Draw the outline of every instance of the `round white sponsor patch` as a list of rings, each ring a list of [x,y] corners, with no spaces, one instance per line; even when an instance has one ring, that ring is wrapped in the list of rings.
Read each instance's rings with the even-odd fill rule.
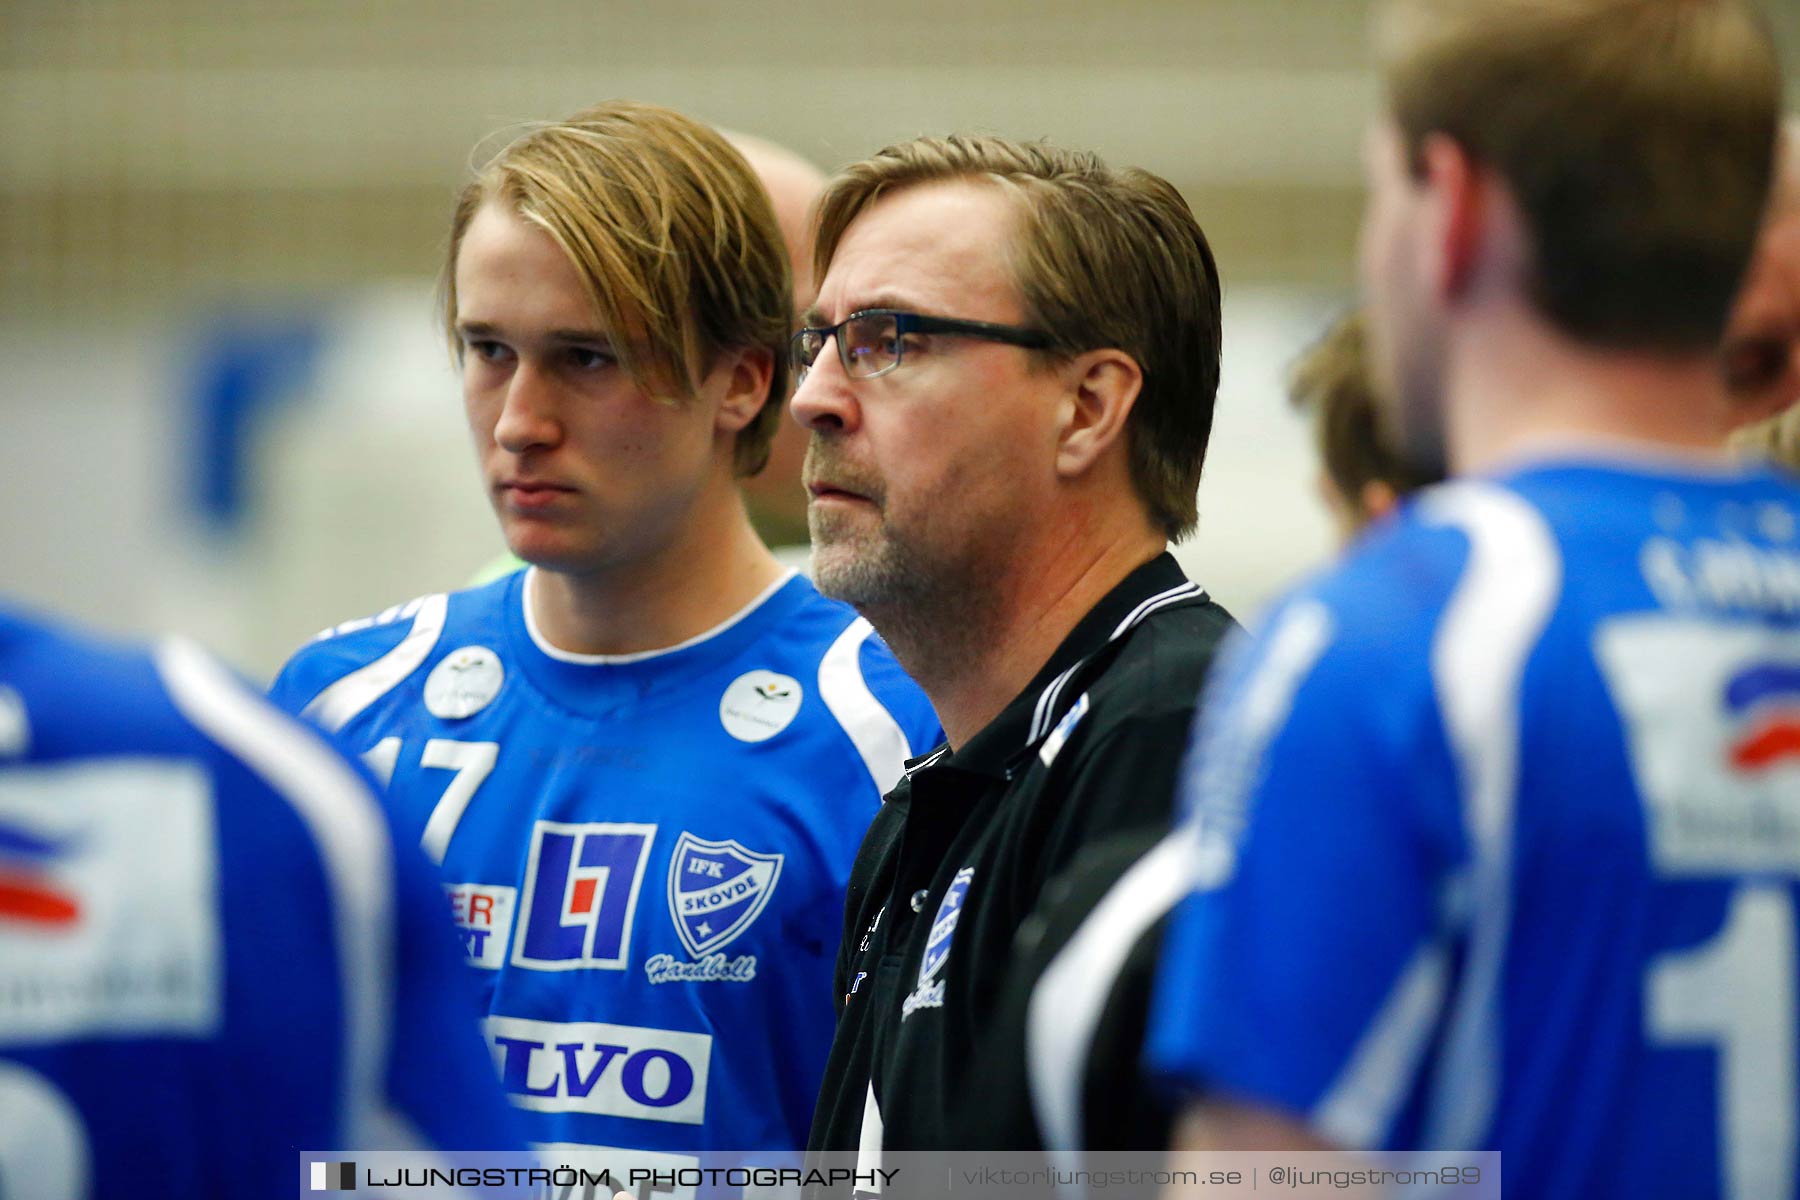
[[[427,679],[424,690],[425,705],[432,715],[445,719],[466,718],[482,710],[496,697],[504,681],[504,669],[497,655],[484,646],[465,646],[452,652],[435,667]]]
[[[798,713],[804,690],[795,678],[759,668],[738,677],[727,686],[720,701],[720,718],[725,731],[738,740],[752,743],[767,740],[784,730]]]

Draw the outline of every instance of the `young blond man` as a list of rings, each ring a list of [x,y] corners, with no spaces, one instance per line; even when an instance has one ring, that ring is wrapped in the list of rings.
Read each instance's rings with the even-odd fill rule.
[[[532,566],[481,588],[424,598],[330,632],[294,656],[273,694],[343,735],[388,779],[392,802],[439,864],[471,960],[487,983],[487,1029],[506,1089],[527,1115],[533,1140],[605,1168],[690,1166],[707,1149],[790,1150],[802,1143],[831,1031],[830,971],[846,877],[857,841],[907,756],[936,742],[935,716],[864,622],[774,560],[747,520],[737,480],[763,465],[786,391],[791,288],[786,252],[765,192],[740,154],[713,129],[661,107],[614,102],[527,131],[483,166],[456,201],[445,268],[444,319],[462,370],[464,402],[481,475],[510,549]]]

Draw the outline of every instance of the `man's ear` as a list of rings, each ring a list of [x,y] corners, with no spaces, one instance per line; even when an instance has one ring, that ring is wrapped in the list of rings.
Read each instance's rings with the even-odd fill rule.
[[[1363,482],[1358,499],[1364,522],[1372,522],[1384,518],[1396,508],[1399,502],[1399,496],[1392,485],[1381,479],[1371,479]]]
[[[745,347],[725,352],[712,374],[714,384],[722,389],[715,427],[718,432],[733,436],[751,423],[762,409],[765,401],[777,404],[778,398],[767,395],[773,373],[774,355],[768,347]]]
[[[1434,243],[1432,286],[1441,297],[1456,298],[1469,287],[1483,251],[1489,205],[1488,190],[1491,180],[1462,145],[1444,134],[1429,134],[1420,143],[1421,185],[1426,191]]]
[[[1084,474],[1115,444],[1124,438],[1127,421],[1143,388],[1143,370],[1131,356],[1117,349],[1101,349],[1083,353],[1066,364],[1059,372],[1069,385],[1065,395],[1062,426],[1058,429],[1056,471],[1067,479]]]

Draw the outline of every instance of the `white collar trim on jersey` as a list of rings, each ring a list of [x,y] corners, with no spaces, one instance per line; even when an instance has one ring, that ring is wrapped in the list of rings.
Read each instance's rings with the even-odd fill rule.
[[[658,649],[619,655],[584,654],[563,650],[551,644],[541,632],[533,616],[532,597],[538,567],[528,567],[521,592],[524,620],[528,634],[537,648],[547,656],[558,661],[584,665],[620,665],[640,662],[679,652],[701,644],[724,633],[752,614],[786,585],[798,572],[791,568],[785,571],[761,593],[744,607],[721,623],[675,645]]]
[[[1744,476],[1769,465],[1758,459],[1743,459],[1724,447],[1681,447],[1639,438],[1590,434],[1581,436],[1565,436],[1523,445],[1512,454],[1475,473],[1481,477],[1494,477],[1540,468],[1567,467],[1609,469],[1702,480],[1726,480]]]

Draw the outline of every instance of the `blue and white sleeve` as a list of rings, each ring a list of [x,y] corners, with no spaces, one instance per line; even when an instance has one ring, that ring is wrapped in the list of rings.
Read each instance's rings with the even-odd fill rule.
[[[389,1105],[421,1133],[427,1145],[447,1150],[512,1150],[524,1147],[514,1112],[503,1097],[479,1030],[484,1009],[452,929],[446,898],[430,867],[408,839],[395,838],[396,939],[391,1052],[386,1087]]]
[[[1331,1142],[1361,1146],[1384,1144],[1411,1094],[1446,982],[1449,957],[1438,934],[1441,884],[1459,852],[1456,822],[1444,820],[1438,781],[1448,781],[1448,757],[1431,707],[1425,646],[1394,651],[1377,636],[1348,635],[1325,602],[1307,597],[1281,609],[1260,641],[1235,647],[1202,711],[1181,783],[1182,841],[1195,886],[1173,916],[1158,971],[1146,1047],[1149,1073],[1182,1091],[1214,1090],[1295,1114]]]
[[[818,671],[819,692],[834,719],[847,736],[863,766],[876,799],[885,795],[902,777],[904,761],[934,747],[941,738],[936,717],[921,690],[902,670],[866,620],[859,617],[844,629],[824,655]]]

